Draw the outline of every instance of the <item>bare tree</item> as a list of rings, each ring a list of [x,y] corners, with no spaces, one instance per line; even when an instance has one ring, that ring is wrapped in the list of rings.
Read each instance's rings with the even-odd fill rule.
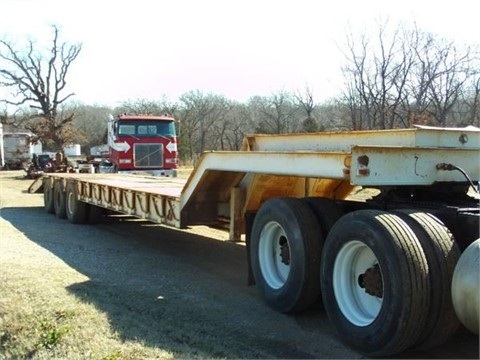
[[[112,109],[107,107],[78,104],[76,107],[76,114],[73,125],[76,131],[86,134],[85,140],[80,144],[84,147],[84,153],[89,154],[91,147],[107,143],[107,125],[109,114],[112,114]]]
[[[222,120],[215,123],[212,128],[212,134],[214,139],[215,148],[219,150],[240,150],[245,134],[251,131],[249,126],[250,122],[250,115],[248,107],[242,104],[232,101],[231,104],[231,108],[226,112],[224,117]]]
[[[300,127],[297,115],[298,110],[293,103],[293,98],[292,94],[285,91],[280,91],[269,97],[255,97],[250,100],[249,105],[256,114],[255,116],[257,124],[255,131],[263,133],[268,133],[277,134],[288,133],[298,131]]]
[[[436,120],[437,125],[444,126],[451,125],[447,123],[449,115],[453,121],[453,115],[451,111],[459,99],[461,94],[462,89],[470,77],[470,70],[469,66],[470,60],[470,56],[469,52],[463,52],[458,50],[452,42],[437,50],[437,55],[439,67],[436,75],[432,73],[433,77],[428,90],[428,94],[432,105],[430,112]]]
[[[115,112],[119,114],[124,113],[134,114],[155,115],[161,115],[166,114],[175,115],[178,105],[167,100],[165,96],[159,101],[155,101],[147,99],[142,99],[130,100],[122,103],[119,107],[115,109]]]
[[[465,116],[462,112],[465,106],[459,102],[465,101],[466,88],[478,72],[478,65],[475,61],[479,54],[470,47],[463,47],[421,31],[416,27],[408,31],[402,24],[389,37],[384,24],[379,29],[377,38],[373,40],[362,33],[358,39],[351,35],[347,37],[346,65],[342,68],[346,79],[346,89],[342,101],[349,107],[351,124],[354,129],[382,129],[408,126],[414,123],[420,123],[441,126],[453,125],[464,121]],[[475,101],[472,106],[475,110]]]
[[[409,72],[414,63],[414,57],[406,41],[405,31],[402,27],[398,27],[389,38],[386,24],[379,26],[376,42],[371,40],[363,33],[358,40],[351,33],[347,39],[346,54],[347,62],[343,69],[347,84],[347,88],[344,94],[344,98],[350,108],[353,129],[373,129],[378,128],[382,129],[393,128],[406,123],[405,117],[402,113],[402,103],[406,96],[406,86]]]
[[[471,82],[471,85],[466,89],[465,94],[463,99],[463,103],[466,108],[464,119],[464,125],[472,125],[480,127],[480,73],[477,72]]]
[[[315,110],[315,117],[318,121],[321,131],[334,131],[351,129],[350,123],[344,120],[350,118],[350,108],[343,102],[338,99],[333,99],[322,103],[318,104]]]
[[[415,119],[434,125],[444,126],[461,121],[462,115],[453,110],[461,107],[459,102],[467,84],[477,70],[472,62],[473,58],[470,47],[459,47],[454,42],[436,38],[432,34],[422,32],[416,29],[412,46],[416,55],[416,65],[413,69],[410,81],[411,97],[414,101],[409,108],[410,112],[415,115]]]
[[[480,127],[480,78],[479,76],[480,72],[473,75],[468,84],[463,90],[461,97],[456,105],[452,111],[457,117],[456,123],[460,126],[466,126],[471,125],[475,126]]]
[[[306,116],[302,123],[303,131],[308,132],[317,132],[320,128],[313,114],[316,107],[316,105],[313,99],[313,93],[310,87],[306,85],[304,93],[296,92],[294,96],[297,103],[297,106],[305,112]]]
[[[190,159],[206,150],[213,150],[218,144],[218,140],[212,132],[213,126],[226,119],[226,115],[230,110],[232,106],[231,102],[223,96],[210,93],[206,95],[197,90],[195,91],[190,91],[180,96],[180,104],[179,115],[181,123],[181,130],[183,139],[188,143],[187,156]]]
[[[374,122],[375,116],[373,104],[373,90],[369,81],[369,71],[367,67],[367,56],[369,44],[368,40],[365,34],[361,35],[360,44],[354,38],[352,33],[347,38],[347,52],[345,55],[347,62],[342,69],[346,83],[346,90],[343,96],[350,109],[350,113],[353,130],[361,130],[365,128],[370,129],[374,127]]]
[[[417,123],[429,123],[433,122],[427,108],[431,106],[428,95],[428,91],[434,78],[430,74],[435,74],[438,67],[438,63],[434,59],[433,55],[427,56],[431,51],[430,49],[434,46],[435,40],[432,34],[426,34],[417,29],[413,32],[412,43],[412,48],[415,53],[416,63],[410,75],[408,86],[408,96],[406,107],[408,114],[410,124]]]
[[[11,99],[0,99],[0,103],[16,107],[29,106],[31,111],[15,112],[14,116],[10,117],[7,121],[35,133],[48,146],[61,148],[66,144],[73,142],[78,134],[73,129],[72,122],[75,115],[74,111],[61,112],[59,107],[75,94],[72,93],[63,94],[66,89],[66,80],[70,67],[81,51],[81,44],[69,45],[59,40],[59,29],[53,24],[53,37],[49,55],[42,54],[36,47],[34,40],[28,40],[24,50],[15,49],[14,44],[4,39],[0,39],[0,86],[11,90]],[[22,116],[17,116],[20,112]]]

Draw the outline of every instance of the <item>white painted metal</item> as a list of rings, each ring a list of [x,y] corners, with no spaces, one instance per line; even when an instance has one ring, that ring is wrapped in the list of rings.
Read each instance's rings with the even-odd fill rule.
[[[464,326],[474,333],[479,334],[480,313],[480,239],[477,240],[470,244],[460,257],[455,268],[452,280],[452,300],[457,316]]]
[[[385,185],[429,185],[435,182],[450,181],[462,182],[467,180],[461,172],[455,170],[451,171],[437,169],[437,165],[444,163],[452,164],[459,167],[467,173],[472,180],[476,181],[480,179],[480,147],[475,149],[418,148],[400,147],[362,146],[355,146],[352,150],[352,160],[350,178],[350,182],[355,185],[366,185],[370,186]],[[368,165],[364,165],[365,161],[368,157]]]
[[[372,250],[362,242],[354,240],[347,243],[340,249],[335,260],[333,276],[333,285],[336,301],[342,313],[348,321],[357,326],[367,326],[375,320],[381,310],[382,304],[382,299],[372,295],[367,294],[365,290],[359,286],[358,279],[366,270],[379,263]]]
[[[301,150],[322,151],[337,151],[342,152],[349,151],[354,146],[358,145],[412,147],[468,148],[477,150],[480,146],[480,129],[472,126],[464,128],[442,128],[419,126],[416,128],[408,129],[356,131],[344,132],[345,131],[301,134],[267,135],[247,135],[244,144],[244,150],[257,151],[297,151]]]
[[[260,234],[258,254],[260,267],[263,277],[269,286],[274,289],[280,289],[285,283],[287,281],[290,269],[290,265],[283,262],[281,256],[281,246],[280,242],[283,240],[288,242],[288,239],[283,228],[280,224],[274,221],[271,221],[265,225]]]
[[[469,175],[472,180],[478,180],[480,176],[480,149],[455,149],[421,148],[353,146],[350,153],[326,152],[307,152],[303,151],[291,152],[258,151],[248,152],[210,152],[203,155],[200,162],[182,192],[181,202],[183,207],[187,202],[205,172],[209,170],[244,172],[319,178],[338,179],[345,179],[353,185],[373,186],[388,185],[428,185],[441,181],[449,181],[466,182],[466,178],[458,171],[437,170],[437,165],[446,162],[460,167]],[[362,165],[360,160],[368,156],[368,165]]]
[[[185,205],[206,171],[212,170],[237,172],[244,173],[259,173],[281,175],[315,177],[320,177],[336,179],[342,179],[345,177],[343,171],[344,167],[344,163],[349,154],[333,152],[275,152],[271,151],[267,152],[250,152],[240,151],[226,152],[212,152],[204,153],[201,158],[199,163],[189,179],[182,192],[181,201],[181,208]]]

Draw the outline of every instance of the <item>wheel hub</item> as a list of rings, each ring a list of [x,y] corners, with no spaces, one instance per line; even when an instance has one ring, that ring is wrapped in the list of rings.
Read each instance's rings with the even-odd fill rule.
[[[372,267],[368,269],[362,274],[359,276],[358,281],[360,287],[364,289],[367,294],[381,298],[383,297],[383,283],[380,269],[378,263]]]
[[[290,264],[290,252],[287,239],[283,236],[282,236],[279,241],[280,249],[280,257],[283,264],[288,265]]]

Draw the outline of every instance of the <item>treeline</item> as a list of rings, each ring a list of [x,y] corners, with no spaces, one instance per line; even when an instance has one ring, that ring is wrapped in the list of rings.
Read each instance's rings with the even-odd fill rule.
[[[267,97],[255,96],[245,103],[241,103],[229,99],[222,95],[210,93],[204,93],[196,89],[180,96],[178,101],[174,103],[163,100],[157,101],[142,99],[126,102],[115,108],[101,107],[77,104],[75,110],[76,116],[73,123],[74,131],[78,136],[82,134],[82,146],[86,149],[104,142],[108,114],[116,115],[121,113],[138,114],[154,114],[158,115],[168,113],[175,117],[181,157],[183,161],[193,160],[205,150],[239,150],[245,134],[258,133],[269,133],[273,134],[301,132],[314,132],[335,129],[345,129],[343,122],[346,114],[341,115],[339,107],[334,104],[314,104],[310,91],[303,94],[296,94],[282,91]]]
[[[343,98],[343,104],[349,109],[349,123],[353,129],[385,129],[409,126],[414,123],[421,123],[443,127],[479,124],[480,98],[480,54],[478,44],[474,46],[460,46],[452,42],[421,31],[417,28],[411,29],[399,27],[394,31],[388,31],[387,24],[379,27],[378,32],[369,38],[364,34],[357,36],[349,35],[345,49],[346,62],[342,68],[344,74],[346,87]]]

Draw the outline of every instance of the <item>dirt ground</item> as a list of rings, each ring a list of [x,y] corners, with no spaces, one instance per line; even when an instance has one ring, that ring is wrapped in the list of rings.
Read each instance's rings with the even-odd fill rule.
[[[268,358],[272,359],[327,358],[366,358],[343,344],[320,306],[304,314],[293,316],[280,314],[267,307],[254,287],[247,285],[247,269],[245,245],[228,242],[224,231],[200,227],[181,231],[125,217],[111,217],[98,225],[75,225],[44,212],[42,194],[28,194],[26,190],[32,181],[24,179],[22,171],[1,171],[0,176],[0,262],[1,280],[7,282],[17,267],[30,269],[40,282],[44,276],[62,277],[49,290],[53,293],[66,290],[82,303],[92,305],[108,319],[109,325],[122,341],[136,341],[147,347],[160,348],[173,353],[179,358],[189,358],[194,354],[206,358]],[[447,344],[427,352],[410,352],[402,354],[396,358],[479,358],[479,338],[462,328]],[[56,269],[54,274],[42,272],[47,267]],[[188,345],[188,352],[182,352],[181,344]]]

